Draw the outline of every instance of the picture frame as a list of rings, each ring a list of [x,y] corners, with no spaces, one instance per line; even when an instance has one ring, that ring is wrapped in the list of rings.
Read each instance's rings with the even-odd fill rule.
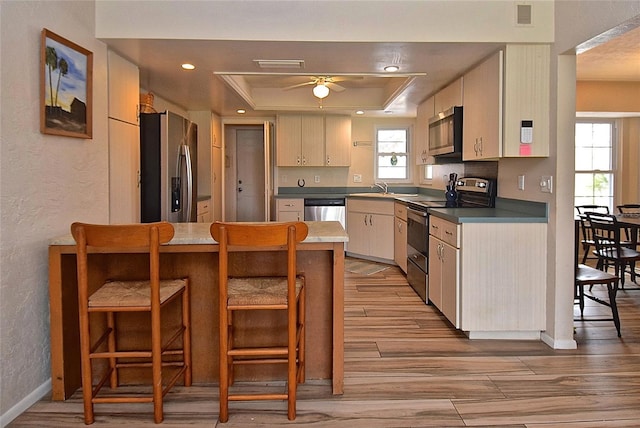
[[[44,28],[41,34],[40,104],[40,133],[88,139],[92,139],[92,111],[93,53],[86,49]]]

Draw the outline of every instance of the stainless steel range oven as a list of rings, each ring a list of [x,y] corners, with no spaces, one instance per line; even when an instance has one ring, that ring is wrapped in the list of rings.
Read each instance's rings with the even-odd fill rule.
[[[429,228],[427,211],[415,206],[409,206],[407,209],[407,279],[409,283],[419,296],[426,302],[428,301],[427,291],[428,289],[428,232]]]
[[[432,200],[414,200],[408,203],[407,214],[407,281],[424,302],[429,303],[428,288],[429,226],[429,208],[489,208],[495,206],[496,187],[495,180],[476,178],[460,178],[455,183],[457,195],[455,206],[451,207],[451,202]]]

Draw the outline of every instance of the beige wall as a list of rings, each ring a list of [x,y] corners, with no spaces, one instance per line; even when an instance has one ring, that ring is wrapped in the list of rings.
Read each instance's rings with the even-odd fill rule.
[[[0,6],[0,33],[2,62],[0,70],[0,141],[0,195],[1,199],[0,224],[1,271],[0,280],[0,425],[4,426],[25,405],[29,404],[27,397],[38,398],[50,389],[49,323],[47,246],[49,238],[68,233],[72,221],[109,222],[109,198],[106,46],[94,37],[94,3],[90,1],[1,1]],[[81,139],[40,134],[39,128],[39,110],[40,34],[44,27],[93,52],[93,139]]]
[[[595,81],[578,81],[576,84],[576,107],[578,112],[611,112],[636,113],[636,116],[640,116],[640,82],[617,82]]]

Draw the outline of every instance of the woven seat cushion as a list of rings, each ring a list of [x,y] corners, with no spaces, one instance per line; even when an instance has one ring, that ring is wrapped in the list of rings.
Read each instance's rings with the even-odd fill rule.
[[[89,297],[89,308],[108,307],[147,306],[150,306],[150,285],[149,281],[111,281],[106,283]],[[162,304],[186,286],[186,280],[182,279],[177,279],[173,280],[160,280],[160,303]]]
[[[244,277],[242,278],[229,278],[228,283],[228,303],[230,306],[239,305],[287,305],[287,277]],[[296,297],[298,297],[303,284],[302,278],[296,277]]]

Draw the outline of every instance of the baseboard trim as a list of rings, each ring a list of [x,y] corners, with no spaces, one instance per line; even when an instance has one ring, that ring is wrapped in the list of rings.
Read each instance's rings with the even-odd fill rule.
[[[554,349],[577,349],[577,342],[574,340],[557,340],[553,338],[547,334],[543,332],[541,335],[541,340],[546,344]]]
[[[52,388],[51,380],[50,378],[34,390],[11,408],[5,413],[0,416],[0,427],[5,427],[16,418],[34,404],[44,397],[48,393],[50,392]]]

